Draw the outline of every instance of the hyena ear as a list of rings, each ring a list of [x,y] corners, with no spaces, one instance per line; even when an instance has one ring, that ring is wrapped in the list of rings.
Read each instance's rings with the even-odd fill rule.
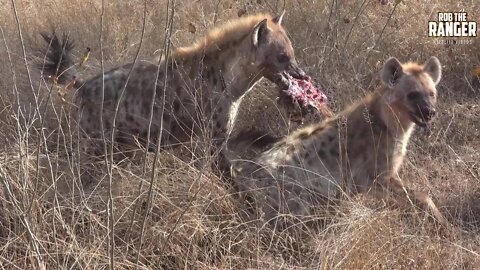
[[[435,84],[438,84],[441,78],[442,73],[441,68],[441,64],[438,58],[434,56],[431,57],[426,61],[423,68],[425,72],[429,74]]]
[[[398,81],[399,79],[403,74],[403,69],[401,64],[398,59],[394,58],[396,57],[390,57],[385,63],[382,69],[381,74],[382,80],[384,84],[390,87],[394,86]]]
[[[272,21],[277,24],[280,25],[281,25],[282,21],[286,11],[284,9],[280,15],[273,18]]]
[[[267,30],[268,29],[267,24],[267,19],[264,19],[255,26],[251,34],[252,42],[255,47],[256,47],[263,41],[264,41]]]

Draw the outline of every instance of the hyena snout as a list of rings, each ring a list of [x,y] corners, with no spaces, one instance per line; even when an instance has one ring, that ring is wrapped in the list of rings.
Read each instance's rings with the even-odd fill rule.
[[[427,107],[429,108],[425,108],[422,110],[422,114],[425,120],[428,121],[432,120],[436,115],[437,113],[436,109],[432,107]]]
[[[285,67],[279,70],[275,68],[266,68],[267,72],[264,76],[271,81],[279,86],[281,90],[285,90],[290,88],[291,82],[289,76],[298,79],[305,79],[308,77],[304,71],[295,63],[290,63]]]
[[[430,121],[431,120],[436,116],[437,112],[434,106],[431,102],[427,101],[425,101],[417,103],[416,109],[416,113],[418,117],[422,119],[426,122]]]
[[[414,111],[410,113],[413,122],[420,126],[426,126],[426,124],[432,120],[437,114],[437,112],[435,108],[431,105],[427,105],[421,106],[417,104],[417,105]]]
[[[437,112],[435,108],[434,102],[424,93],[420,92],[412,92],[407,95],[407,98],[410,105],[410,112],[412,120],[418,125],[423,126],[430,121],[436,116]]]

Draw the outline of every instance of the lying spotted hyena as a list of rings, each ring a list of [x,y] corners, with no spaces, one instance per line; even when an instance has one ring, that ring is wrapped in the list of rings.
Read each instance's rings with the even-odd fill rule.
[[[396,58],[390,58],[385,64],[381,73],[383,83],[382,87],[329,120],[300,129],[278,142],[270,149],[264,152],[252,161],[232,160],[234,184],[251,199],[268,221],[273,221],[278,216],[284,214],[306,219],[314,214],[314,207],[332,201],[343,193],[350,194],[369,192],[383,196],[390,192],[395,196],[398,202],[412,203],[429,211],[441,224],[446,221],[429,196],[405,187],[398,175],[406,150],[409,139],[415,125],[424,126],[437,114],[435,108],[437,93],[436,87],[441,77],[441,66],[438,58],[432,57],[423,66],[413,63],[401,64]]]
[[[75,87],[78,91],[76,101],[79,111],[79,124],[85,135],[91,139],[99,141],[104,130],[106,139],[111,138],[114,122],[115,109],[118,103],[118,112],[115,124],[114,140],[124,145],[133,145],[136,139],[145,142],[149,136],[151,144],[156,144],[162,128],[161,145],[171,145],[189,141],[193,138],[204,138],[204,131],[212,132],[215,146],[220,149],[227,137],[231,124],[235,118],[237,105],[241,99],[261,78],[265,77],[278,85],[280,90],[288,89],[292,78],[302,79],[307,75],[297,64],[291,43],[281,23],[283,15],[276,17],[266,14],[245,16],[209,31],[202,39],[189,47],[179,48],[158,65],[148,62],[140,61],[119,67],[87,80],[83,80],[77,76],[71,53],[73,46],[67,37],[61,40],[55,35],[44,35],[44,39],[49,43],[48,61],[44,66],[44,74],[54,78],[62,85],[75,81]],[[102,87],[105,94],[102,98]]]

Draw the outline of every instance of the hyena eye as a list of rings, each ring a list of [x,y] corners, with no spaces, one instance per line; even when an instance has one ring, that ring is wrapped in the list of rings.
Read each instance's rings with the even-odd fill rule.
[[[434,92],[430,92],[427,94],[431,97],[435,97],[435,93]]]
[[[283,63],[289,62],[290,60],[290,59],[287,55],[283,54],[279,54],[277,58],[278,62]]]

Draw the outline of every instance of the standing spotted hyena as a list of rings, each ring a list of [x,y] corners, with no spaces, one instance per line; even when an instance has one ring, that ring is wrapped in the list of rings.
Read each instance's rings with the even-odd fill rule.
[[[385,64],[381,73],[382,87],[329,120],[300,129],[278,142],[270,149],[264,152],[252,161],[232,160],[234,181],[237,188],[252,201],[268,221],[279,220],[275,218],[284,215],[308,220],[314,213],[314,207],[330,202],[344,194],[353,194],[367,192],[382,196],[393,194],[397,202],[412,203],[428,211],[443,225],[446,221],[429,196],[405,187],[398,173],[406,152],[406,147],[415,125],[424,126],[437,114],[435,108],[437,93],[436,87],[441,77],[441,66],[438,58],[432,57],[423,66],[413,63],[401,64],[396,58],[390,58]]]
[[[275,17],[267,14],[257,14],[236,19],[211,30],[201,39],[190,47],[178,48],[158,65],[144,61],[140,61],[119,67],[87,80],[83,80],[77,76],[71,53],[73,46],[66,36],[62,41],[55,35],[44,35],[44,39],[49,43],[48,61],[44,66],[44,74],[56,78],[59,84],[65,84],[75,80],[76,96],[76,104],[79,110],[79,123],[83,133],[93,141],[99,141],[102,137],[101,114],[107,140],[111,138],[116,105],[119,104],[115,127],[114,141],[123,145],[132,145],[137,140],[146,141],[148,135],[152,144],[156,144],[162,127],[161,145],[172,145],[189,141],[193,138],[205,138],[204,131],[211,132],[217,150],[221,148],[227,138],[230,127],[235,117],[237,105],[245,94],[264,76],[278,85],[281,90],[288,88],[290,84],[289,75],[295,78],[305,78],[305,73],[297,64],[291,43],[281,23],[283,15]],[[105,91],[102,99],[102,86]],[[101,112],[103,99],[103,115]]]

